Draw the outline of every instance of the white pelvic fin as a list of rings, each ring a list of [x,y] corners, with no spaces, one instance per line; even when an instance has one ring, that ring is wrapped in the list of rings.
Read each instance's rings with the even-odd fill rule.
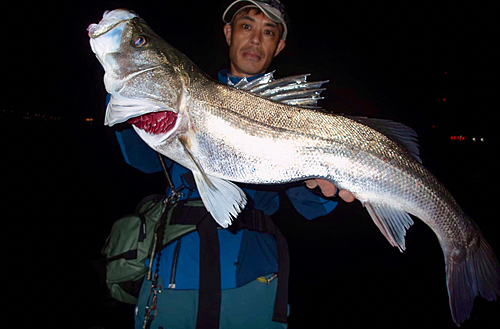
[[[195,165],[198,170],[192,170],[196,185],[205,206],[217,223],[224,228],[227,228],[238,215],[245,206],[247,201],[246,196],[242,190],[238,186],[231,182],[217,177],[207,175],[193,156],[183,140],[179,139],[187,156]]]
[[[402,210],[385,205],[373,204],[367,202],[363,204],[366,208],[372,219],[377,226],[392,246],[398,247],[402,253],[405,249],[405,239],[406,231],[414,222],[408,213]]]
[[[199,192],[205,206],[217,223],[226,229],[238,215],[245,206],[247,201],[245,194],[238,186],[231,182],[226,180],[211,176],[204,175],[194,170],[193,173],[197,186]]]

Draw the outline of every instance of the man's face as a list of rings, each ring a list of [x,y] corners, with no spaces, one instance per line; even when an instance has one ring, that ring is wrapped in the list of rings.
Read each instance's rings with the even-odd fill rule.
[[[255,10],[251,10],[247,13],[238,13],[235,17],[232,25],[229,24],[225,25],[224,30],[227,42],[230,47],[229,52],[231,64],[231,73],[239,77],[256,75],[266,71],[273,59],[285,46],[285,42],[280,39],[280,27],[266,16],[262,13],[257,14]]]

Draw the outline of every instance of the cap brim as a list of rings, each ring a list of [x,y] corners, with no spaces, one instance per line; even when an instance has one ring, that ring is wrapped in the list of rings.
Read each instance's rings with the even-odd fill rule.
[[[234,2],[227,8],[223,14],[222,18],[224,22],[228,24],[231,23],[236,13],[243,8],[250,6],[254,6],[258,8],[270,19],[274,22],[282,24],[284,29],[281,39],[285,41],[287,34],[287,27],[284,19],[278,16],[265,7],[261,4],[255,1],[249,0],[239,0]]]

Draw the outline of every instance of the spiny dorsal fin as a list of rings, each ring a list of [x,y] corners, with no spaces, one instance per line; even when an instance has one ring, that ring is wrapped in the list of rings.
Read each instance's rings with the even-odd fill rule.
[[[255,79],[250,82],[249,83],[246,77],[242,78],[239,82],[233,85],[235,88],[249,91],[248,90],[258,85],[264,85],[269,83],[273,81],[274,79],[274,71],[267,73],[260,77]],[[228,85],[232,85],[232,82],[231,84]]]
[[[273,73],[275,72],[270,72],[250,82],[248,82],[246,78],[241,79],[238,83],[234,85],[235,88],[247,91],[272,100],[294,106],[298,106],[318,109],[317,101],[324,98],[319,95],[326,88],[320,88],[322,84],[323,84],[329,81],[307,82],[307,78],[310,74],[306,74],[291,76],[274,80]]]

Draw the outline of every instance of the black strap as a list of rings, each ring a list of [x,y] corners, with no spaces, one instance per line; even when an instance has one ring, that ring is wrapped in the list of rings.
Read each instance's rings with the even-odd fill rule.
[[[139,297],[140,291],[142,284],[143,281],[142,278],[136,281],[130,281],[118,283],[119,287],[124,291],[129,294],[137,298]]]
[[[236,229],[242,229],[244,228],[260,232],[266,232],[274,235],[277,243],[278,269],[279,271],[277,288],[274,306],[273,321],[283,323],[287,323],[287,312],[288,294],[289,274],[290,266],[289,251],[287,241],[273,221],[272,218],[261,211],[257,210],[246,210],[240,215],[240,219],[232,222]]]
[[[179,206],[179,216],[174,216],[172,224],[196,224],[200,239],[200,274],[198,311],[197,328],[218,328],[220,312],[220,286],[221,282],[220,275],[220,257],[217,230],[218,225],[208,212],[205,207],[187,207]],[[263,233],[269,233],[274,235],[277,244],[279,276],[274,306],[273,321],[283,323],[287,322],[288,289],[290,264],[288,243],[270,216],[258,210],[244,210],[228,229],[233,230],[247,229]]]
[[[200,221],[203,218],[209,214],[208,210],[203,206],[185,206],[186,201],[178,201],[178,216],[173,217],[170,222],[171,225],[175,224],[192,225],[197,225]]]
[[[281,233],[275,225],[276,230],[275,237],[277,242],[278,252],[278,263],[279,275],[276,294],[275,298],[273,320],[274,321],[282,323],[287,323],[287,313],[288,293],[289,277],[290,263],[288,246],[287,242],[285,238]],[[272,222],[271,218],[267,215],[266,217]]]
[[[200,256],[199,297],[196,329],[219,329],[221,297],[221,281],[220,258],[220,249],[217,230],[217,224],[210,215],[206,214],[197,225],[197,230],[200,237]]]
[[[106,259],[107,264],[108,264],[113,261],[124,258],[126,260],[136,259],[137,257],[138,252],[137,249],[133,249],[135,250],[129,250],[123,253],[110,257]]]

